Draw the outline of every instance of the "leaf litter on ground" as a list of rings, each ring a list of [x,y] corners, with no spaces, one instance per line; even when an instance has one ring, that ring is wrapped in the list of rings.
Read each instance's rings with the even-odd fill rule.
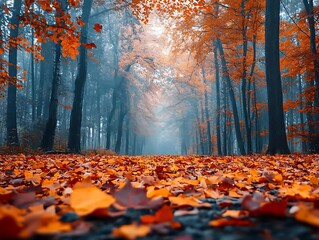
[[[263,239],[271,239],[273,232],[263,223],[265,219],[299,224],[299,234],[309,231],[314,235],[314,239],[319,236],[319,207],[319,155],[287,155],[265,156],[261,155],[216,157],[212,156],[108,156],[92,155],[88,156],[76,155],[42,155],[28,156],[21,155],[0,155],[0,236],[4,239],[9,239],[54,236],[55,238],[87,236],[94,234],[101,234],[106,238],[122,238],[126,239],[147,238],[154,239],[158,236],[170,236],[174,239],[191,239],[216,229],[215,234],[228,234],[229,227],[236,227],[231,234],[255,227]],[[96,223],[108,229],[102,233],[96,233]],[[192,225],[188,223],[189,219],[193,221]]]

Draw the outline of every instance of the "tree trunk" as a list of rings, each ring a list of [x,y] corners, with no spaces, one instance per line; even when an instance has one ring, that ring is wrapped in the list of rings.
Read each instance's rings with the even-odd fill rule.
[[[244,120],[247,139],[247,153],[250,154],[252,153],[251,129],[249,122],[250,117],[248,113],[247,105],[249,105],[247,95],[247,53],[248,49],[247,34],[246,15],[245,6],[246,0],[242,0],[241,8],[242,8],[241,12],[242,18],[242,41],[243,41],[242,45],[243,51],[242,72],[242,89],[241,87],[242,95],[242,103]]]
[[[42,149],[47,151],[52,150],[54,144],[55,132],[57,124],[57,116],[58,104],[59,88],[61,76],[60,70],[61,56],[61,44],[57,42],[55,52],[55,63],[54,68],[52,85],[50,101],[49,108],[49,115],[44,132],[41,144]]]
[[[216,128],[217,142],[217,146],[218,156],[222,156],[221,139],[220,118],[221,111],[220,100],[220,79],[218,59],[217,53],[217,49],[215,46],[214,51],[214,60],[215,68],[216,86],[216,99],[217,103],[216,116]]]
[[[79,61],[78,69],[78,73],[75,82],[75,87],[73,104],[71,113],[70,122],[70,127],[68,141],[68,151],[78,153],[81,151],[81,133],[82,115],[83,101],[84,89],[86,81],[87,75],[87,48],[83,45],[87,43],[88,33],[88,26],[90,14],[92,6],[93,0],[84,0],[82,16],[82,20],[85,24],[81,29],[80,41],[81,41]]]
[[[310,36],[310,43],[311,53],[313,54],[314,58],[313,64],[314,66],[314,80],[312,85],[316,86],[315,87],[315,95],[313,107],[313,123],[309,123],[314,125],[313,126],[313,130],[312,134],[314,135],[310,142],[310,151],[313,152],[318,153],[319,151],[319,62],[317,57],[316,34],[315,22],[313,0],[303,0],[304,5],[308,16],[307,17],[308,22],[309,26]]]
[[[208,149],[207,154],[211,155],[212,153],[213,148],[212,143],[211,129],[210,120],[208,105],[208,95],[207,90],[206,88],[208,87],[207,80],[205,75],[205,71],[203,66],[202,69],[202,74],[204,82],[205,87],[204,94],[204,108],[206,121],[208,144]]]
[[[115,152],[119,154],[120,154],[122,138],[123,130],[123,124],[125,116],[127,111],[125,109],[125,105],[124,107],[125,102],[122,102],[120,108],[120,110],[118,122],[118,130],[116,143],[115,148]]]
[[[44,132],[41,144],[41,149],[48,151],[53,149],[55,135],[57,123],[58,101],[59,92],[59,88],[61,77],[60,68],[61,62],[61,58],[62,50],[61,41],[60,41],[56,44],[55,49],[55,59],[53,75],[51,93],[50,101],[49,106],[49,114],[48,118]],[[66,9],[66,2],[61,0],[60,2],[61,6],[61,9]],[[59,17],[59,12],[58,15]]]
[[[130,135],[130,120],[129,115],[126,119],[126,134],[125,139],[126,137],[125,141],[126,145],[125,146],[125,155],[129,155],[129,151]]]
[[[274,154],[278,153],[285,154],[289,153],[289,149],[287,143],[284,119],[283,106],[283,99],[282,92],[280,68],[279,55],[279,35],[280,13],[280,1],[266,0],[266,14],[265,37],[265,47],[266,69],[266,77],[268,100],[269,128],[269,142],[267,152],[269,154]]]
[[[16,86],[15,86],[17,78],[17,47],[10,45],[9,50],[9,69],[10,83],[8,88],[7,103],[7,114],[6,118],[7,126],[7,146],[19,146],[19,142],[17,130],[17,118],[16,111],[17,113],[16,98]],[[10,28],[10,38],[13,42],[18,37],[19,31],[19,17],[22,5],[22,1],[14,1],[14,11],[10,23],[14,27]]]
[[[304,113],[300,111],[303,109],[303,101],[302,92],[303,94],[302,81],[301,76],[299,73],[297,77],[298,79],[298,83],[299,91],[298,96],[299,94],[299,115],[301,127],[302,136],[301,138],[302,152],[306,152],[307,146],[306,147],[306,142],[305,140],[306,136],[303,136],[304,132],[305,132]]]
[[[221,58],[222,64],[223,73],[228,87],[229,95],[232,107],[233,114],[235,127],[235,131],[237,142],[240,152],[241,156],[246,154],[243,140],[240,128],[240,124],[239,119],[237,107],[235,96],[228,70],[226,60],[225,60],[223,47],[221,42],[220,39],[216,39],[216,44],[219,50]]]

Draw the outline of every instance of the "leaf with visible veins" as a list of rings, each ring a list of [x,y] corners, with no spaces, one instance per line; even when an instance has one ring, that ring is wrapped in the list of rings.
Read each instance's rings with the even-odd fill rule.
[[[146,196],[146,190],[143,188],[134,188],[129,180],[126,180],[126,184],[125,185],[121,190],[117,191],[113,194],[116,199],[117,203],[123,206],[128,208],[143,209],[149,209],[149,208],[153,209],[158,207],[162,205],[163,203],[163,199],[161,198],[154,199],[152,200]]]

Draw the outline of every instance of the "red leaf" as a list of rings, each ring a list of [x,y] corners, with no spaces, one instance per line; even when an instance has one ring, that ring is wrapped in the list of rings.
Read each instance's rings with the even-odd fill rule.
[[[94,24],[94,27],[93,28],[95,31],[100,33],[102,29],[102,25],[100,24]]]
[[[92,49],[98,47],[93,43],[89,43],[84,45],[86,46],[85,47],[88,49]]]
[[[155,215],[145,215],[141,217],[141,222],[144,223],[148,224],[149,223],[157,223],[168,222],[172,222],[174,218],[172,210],[168,205],[165,205],[157,211]]]
[[[244,209],[248,210],[251,216],[267,216],[265,215],[272,216],[276,216],[278,217],[285,216],[286,212],[287,205],[287,201],[285,200],[280,201],[276,202],[266,202],[263,196],[259,195],[261,194],[255,194],[244,197],[242,204],[243,209]]]

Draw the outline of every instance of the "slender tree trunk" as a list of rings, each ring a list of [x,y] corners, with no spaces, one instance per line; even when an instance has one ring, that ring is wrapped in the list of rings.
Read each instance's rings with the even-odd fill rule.
[[[30,57],[31,65],[31,78],[32,90],[31,88],[32,95],[31,93],[32,99],[32,121],[34,124],[36,112],[36,107],[35,90],[35,70],[34,61],[34,54],[31,53],[31,59]],[[32,48],[34,45],[34,31],[32,28]]]
[[[225,60],[223,47],[221,42],[220,39],[216,39],[216,44],[219,50],[221,58],[223,72],[227,85],[229,93],[230,100],[231,102],[234,120],[235,128],[235,132],[238,146],[241,155],[245,155],[246,153],[242,136],[240,128],[240,124],[239,119],[237,107],[234,90],[233,89],[227,66],[226,60]]]
[[[253,60],[252,65],[250,70],[248,86],[248,92],[247,97],[248,105],[247,109],[249,118],[249,123],[248,121],[249,126],[250,136],[252,136],[252,132],[251,134],[252,128],[252,121],[253,117],[251,113],[251,104],[254,104],[252,103],[251,102],[251,85],[253,80],[254,96],[254,103],[256,112],[255,113],[255,123],[257,127],[258,119],[257,106],[257,101],[256,97],[257,95],[255,91],[256,91],[256,87],[255,80],[253,77],[256,64],[256,41],[257,37],[255,34],[253,37]],[[255,136],[255,150],[257,153],[257,130],[258,130],[256,126],[255,128],[256,131]],[[251,142],[252,145],[252,140],[250,140]]]
[[[60,41],[56,44],[55,49],[55,59],[53,75],[52,82],[51,94],[50,98],[48,118],[44,132],[41,144],[41,148],[44,150],[48,151],[53,149],[54,142],[56,130],[57,122],[58,105],[59,89],[61,78],[61,74],[60,70],[62,50],[61,41]],[[66,9],[66,2],[63,0],[60,1],[61,7],[62,10]]]
[[[115,152],[119,154],[120,152],[122,139],[123,129],[123,125],[124,119],[126,115],[126,111],[124,106],[122,105],[126,104],[122,102],[120,108],[120,110],[118,122],[118,129],[116,143],[115,148]]]
[[[254,100],[253,104],[254,103],[255,121],[255,149],[256,153],[260,153],[261,152],[260,139],[259,120],[259,117],[257,103],[257,96],[256,81],[253,81],[253,86]]]
[[[243,112],[245,127],[247,139],[247,153],[250,154],[252,153],[252,149],[251,130],[249,120],[250,116],[249,116],[247,107],[248,103],[247,92],[247,52],[248,50],[247,33],[246,15],[245,6],[246,0],[242,0],[241,8],[242,8],[241,12],[242,18],[242,35],[243,47],[242,78],[242,89],[241,87],[242,95],[242,100]]]
[[[119,89],[119,84],[115,84],[117,85],[115,86],[112,94],[112,108],[107,119],[106,139],[106,149],[110,149],[111,143],[111,142],[112,122],[115,112],[117,105],[117,97]]]
[[[217,48],[215,46],[214,51],[214,62],[215,66],[216,88],[216,99],[217,103],[216,118],[216,127],[217,143],[217,147],[218,155],[220,156],[222,155],[221,140],[220,118],[221,111],[220,98],[220,79],[219,68],[217,52]]]
[[[285,154],[289,153],[289,149],[287,143],[286,133],[285,128],[283,108],[283,99],[282,92],[280,68],[279,55],[279,35],[280,13],[280,0],[266,0],[266,18],[265,41],[266,72],[266,76],[268,99],[269,130],[269,142],[267,152],[269,154],[274,154],[278,153]]]
[[[81,32],[80,39],[82,44],[80,47],[80,52],[78,70],[78,74],[75,81],[75,87],[73,104],[71,113],[70,122],[70,126],[68,142],[68,151],[78,153],[81,151],[81,133],[82,115],[83,101],[84,89],[86,81],[87,75],[87,50],[84,44],[88,43],[87,42],[88,34],[88,28],[89,18],[92,6],[93,0],[84,0],[82,16],[82,21],[86,24],[81,28]]]
[[[303,136],[304,132],[305,132],[305,128],[304,113],[300,111],[299,114],[300,121],[301,127],[302,136],[301,138],[302,152],[306,152],[307,146],[306,147],[306,142],[305,140],[306,136]],[[303,92],[302,83],[301,75],[299,73],[297,77],[298,78],[299,96],[299,110],[302,110],[303,108],[303,98],[302,96]]]
[[[125,149],[125,155],[129,155],[129,151],[130,137],[130,120],[129,115],[126,119],[126,134],[125,138],[126,136],[125,144],[126,142]]]
[[[19,142],[17,130],[17,116],[16,95],[17,88],[15,86],[17,78],[17,47],[10,45],[9,50],[9,69],[10,83],[8,88],[7,101],[7,116],[6,120],[7,126],[7,146],[19,146]],[[22,5],[22,1],[14,1],[14,9],[10,23],[14,27],[10,28],[10,40],[15,41],[18,36],[19,32],[19,17]]]
[[[313,123],[309,123],[314,125],[312,126],[313,132],[311,133],[315,136],[311,139],[310,146],[310,151],[318,153],[319,151],[319,63],[317,55],[316,32],[315,24],[314,5],[313,0],[303,0],[304,5],[308,16],[307,17],[308,22],[309,26],[310,36],[310,43],[311,53],[313,54],[314,58],[313,64],[314,66],[314,80],[312,85],[314,85],[315,89],[315,94],[313,106]]]
[[[55,52],[55,63],[54,68],[52,85],[50,101],[49,108],[49,115],[44,132],[41,144],[41,148],[47,151],[52,150],[54,144],[55,132],[57,124],[58,99],[59,93],[59,88],[61,76],[60,70],[61,56],[61,44],[57,42]]]
[[[202,74],[204,82],[205,87],[204,94],[204,107],[206,122],[207,131],[208,145],[208,149],[207,154],[211,155],[212,153],[213,148],[212,141],[211,126],[210,122],[210,118],[208,106],[208,95],[206,87],[208,86],[207,81],[205,74],[205,71],[203,66],[202,68]]]

